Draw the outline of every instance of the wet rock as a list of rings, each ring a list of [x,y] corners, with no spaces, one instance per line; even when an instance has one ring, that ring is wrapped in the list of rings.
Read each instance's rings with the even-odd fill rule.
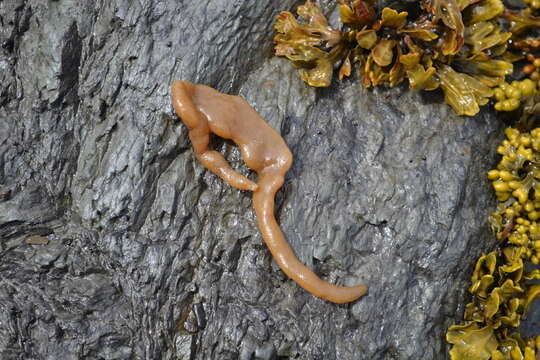
[[[11,189],[0,201],[0,358],[207,359],[269,358],[324,359],[443,359],[447,357],[443,336],[447,327],[461,318],[472,264],[479,255],[495,245],[486,220],[495,203],[484,175],[496,162],[495,150],[503,127],[489,111],[468,119],[455,116],[439,95],[410,92],[405,88],[364,90],[354,78],[325,89],[307,88],[288,61],[271,57],[273,17],[281,10],[292,10],[298,2],[213,1],[209,2],[51,1],[5,1],[0,8],[0,117],[0,189]],[[170,107],[170,84],[173,78],[203,83],[232,94],[240,94],[284,136],[296,159],[277,198],[277,218],[300,260],[328,280],[341,284],[367,283],[370,295],[353,304],[333,305],[303,291],[276,267],[258,232],[249,194],[232,189],[196,163],[185,129]],[[228,142],[217,139],[212,143],[242,173],[254,177],[242,164],[239,151]],[[29,246],[23,239],[36,234],[55,234],[47,246]],[[186,333],[182,325],[191,311],[197,333]],[[326,1],[324,10],[336,14],[335,7]],[[205,309],[197,318],[193,303]]]

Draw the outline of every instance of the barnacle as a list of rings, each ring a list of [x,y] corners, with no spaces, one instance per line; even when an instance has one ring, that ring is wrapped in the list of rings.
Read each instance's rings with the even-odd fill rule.
[[[497,209],[490,217],[492,228],[500,242],[501,248],[480,257],[474,268],[469,291],[473,296],[473,301],[466,306],[464,316],[465,324],[451,326],[447,333],[447,342],[453,345],[450,352],[452,360],[479,359],[528,359],[535,360],[540,354],[540,335],[536,339],[522,340],[517,331],[521,320],[533,301],[540,298],[540,285],[529,282],[540,278],[540,269],[530,269],[527,263],[538,264],[540,260],[540,127],[528,133],[509,127],[505,132],[506,138],[496,151],[502,156],[497,168],[488,172],[488,178],[491,182],[499,203]]]

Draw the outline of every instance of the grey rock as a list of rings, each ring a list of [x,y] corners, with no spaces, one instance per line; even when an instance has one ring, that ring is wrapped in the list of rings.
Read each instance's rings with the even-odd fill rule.
[[[489,111],[468,120],[454,115],[438,95],[412,92],[405,88],[365,90],[353,78],[324,90],[306,87],[288,61],[272,57],[272,22],[280,10],[292,10],[298,1],[154,1],[0,0],[0,190],[0,224],[0,358],[5,359],[364,359],[446,359],[447,347],[442,338],[447,327],[461,319],[472,264],[481,253],[495,246],[486,221],[495,204],[484,174],[496,161],[495,151],[503,127]],[[227,93],[240,94],[283,135],[295,156],[294,164],[276,201],[280,225],[299,258],[323,277],[339,284],[368,283],[369,295],[353,304],[335,305],[311,296],[285,277],[275,265],[258,232],[249,194],[232,189],[196,163],[185,129],[170,107],[170,84],[175,78],[203,83]],[[242,164],[239,151],[228,142],[217,139],[213,143],[244,175],[253,176]],[[38,247],[24,243],[29,235],[47,235],[51,242]],[[325,10],[335,14],[335,7],[327,0]]]

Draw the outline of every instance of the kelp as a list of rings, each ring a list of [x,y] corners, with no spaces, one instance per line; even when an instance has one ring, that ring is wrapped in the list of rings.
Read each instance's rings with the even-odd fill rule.
[[[445,95],[445,100],[460,115],[475,115],[494,93],[489,89],[500,85],[513,70],[513,64],[504,58],[510,33],[503,31],[497,19],[503,14],[504,6],[501,0],[430,0],[418,2],[419,12],[412,19],[407,11],[399,11],[389,8],[377,9],[376,1],[348,0],[339,0],[339,12],[341,21],[346,27],[341,31],[331,28],[317,5],[309,0],[297,10],[301,23],[292,23],[293,14],[286,11],[277,16],[275,28],[278,33],[275,38],[277,56],[287,56],[296,67],[301,67],[301,78],[311,86],[324,87],[330,85],[335,67],[339,66],[339,78],[344,79],[356,67],[364,88],[384,85],[393,87],[408,79],[410,89],[431,91],[441,87]],[[310,17],[307,13],[316,14]]]
[[[447,341],[454,345],[450,351],[451,359],[489,360],[498,346],[498,342],[493,330],[490,326],[487,326],[480,328],[477,323],[472,322],[468,324],[453,327],[447,334]]]
[[[531,128],[531,119],[538,116],[538,95],[540,87],[540,59],[538,59],[540,42],[540,18],[539,13],[540,1],[526,0],[529,6],[520,10],[504,10],[503,16],[510,30],[511,36],[501,56],[505,61],[517,63],[521,72],[516,75],[520,80],[515,80],[510,83],[501,83],[495,92],[496,101],[494,105],[496,111],[509,112],[513,118],[519,119],[518,125],[522,128]]]
[[[483,0],[478,3],[474,6],[468,7],[464,12],[464,17],[467,23],[472,24],[485,21],[491,20],[498,17],[504,13],[505,7],[502,1],[498,0]]]
[[[465,26],[463,22],[461,11],[462,10],[458,5],[457,0],[433,0],[430,9],[436,20],[441,20],[448,29],[446,28],[445,45],[441,47],[443,55],[454,55],[462,48],[464,41],[464,36]]]
[[[330,85],[333,72],[334,63],[339,60],[344,49],[342,45],[342,32],[331,27],[328,23],[320,8],[310,0],[303,5],[298,7],[297,13],[304,23],[299,23],[291,12],[281,12],[278,16],[274,27],[278,34],[275,38],[275,53],[279,56],[284,56],[291,60],[295,67],[305,68],[301,71],[301,78],[311,86],[325,87]],[[323,46],[333,50],[324,51]]]
[[[526,263],[540,264],[540,127],[528,133],[509,128],[505,130],[506,138],[496,151],[502,156],[497,168],[488,172],[488,178],[491,182],[499,202],[497,209],[490,217],[491,226],[501,245],[498,249],[480,257],[473,270],[469,292],[474,298],[466,307],[464,315],[465,324],[451,326],[446,335],[447,342],[453,345],[449,354],[453,360],[497,359],[505,360],[524,359],[536,360],[540,353],[540,335],[535,339],[522,340],[517,329],[533,301],[540,298],[540,285],[531,283],[531,280],[540,280],[540,270],[530,268]]]
[[[341,4],[339,7],[339,11],[341,20],[344,24],[350,28],[359,30],[371,23],[374,20],[376,15],[374,5],[375,1],[349,0],[337,0]]]
[[[440,85],[444,92],[445,96],[445,101],[459,114],[472,116],[479,112],[479,106],[485,105],[493,94],[493,90],[491,88],[475,78],[464,73],[458,73],[451,67],[447,65],[441,64],[437,73],[439,75]]]
[[[520,36],[525,32],[530,29],[536,29],[540,27],[540,17],[534,16],[529,9],[525,10],[517,11],[512,11],[508,10],[504,16],[510,21],[510,32],[516,36]]]

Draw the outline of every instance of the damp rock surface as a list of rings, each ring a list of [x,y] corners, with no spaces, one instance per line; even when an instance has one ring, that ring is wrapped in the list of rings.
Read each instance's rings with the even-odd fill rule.
[[[502,136],[502,125],[486,110],[474,118],[457,117],[436,93],[423,94],[399,88],[364,90],[354,78],[325,89],[307,88],[287,60],[272,57],[272,23],[279,10],[293,10],[299,1],[237,1],[13,0],[0,1],[0,272],[0,359],[342,359],[448,359],[444,335],[447,327],[462,318],[471,267],[480,254],[496,246],[486,220],[495,203],[484,174],[496,161],[495,149]],[[310,295],[284,276],[272,260],[258,231],[249,193],[234,190],[196,163],[185,128],[171,110],[170,83],[175,79],[203,83],[224,92],[243,96],[285,139],[294,154],[294,163],[276,200],[276,217],[300,260],[324,278],[341,285],[368,284],[369,294],[353,304],[335,305]],[[215,138],[213,146],[224,153],[235,168],[254,179],[254,174],[243,166],[239,151],[230,143]],[[324,10],[335,15],[336,7],[325,0]]]

